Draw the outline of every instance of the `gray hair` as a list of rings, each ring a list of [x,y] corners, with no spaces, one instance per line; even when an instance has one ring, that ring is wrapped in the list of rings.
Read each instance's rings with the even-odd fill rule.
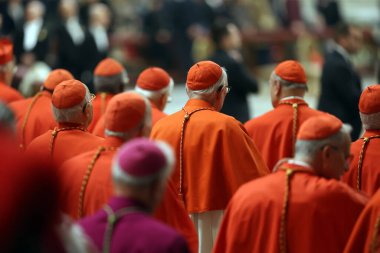
[[[365,114],[360,112],[360,116],[363,127],[366,130],[371,130],[380,129],[380,112],[369,114]]]
[[[305,89],[307,92],[308,88],[307,85],[302,83],[293,83],[289,81],[287,81],[278,76],[274,71],[273,74],[273,78],[276,80],[280,82],[281,86],[285,87],[287,89]]]
[[[226,70],[222,66],[222,74],[218,81],[210,87],[206,89],[202,90],[192,90],[188,88],[187,83],[186,85],[189,98],[207,98],[214,94],[221,86],[227,86],[228,84],[228,79]]]
[[[124,70],[123,72],[110,76],[101,76],[95,75],[94,78],[94,84],[96,92],[104,92],[117,93],[121,92],[128,83],[129,82],[129,78],[127,72]]]
[[[136,84],[135,89],[135,91],[141,95],[151,100],[156,100],[160,98],[163,95],[167,93],[168,93],[169,97],[171,95],[174,87],[174,82],[172,78],[171,77],[168,86],[162,89],[154,91],[150,90],[143,89],[139,87]]]
[[[304,158],[314,160],[319,151],[325,146],[330,144],[341,145],[345,140],[345,136],[350,134],[351,128],[351,127],[345,124],[344,123],[342,127],[339,131],[339,132],[327,138],[320,140],[298,140],[296,141],[295,150],[295,158],[296,160]]]
[[[80,104],[74,106],[66,109],[60,109],[56,108],[52,103],[51,106],[53,113],[56,122],[65,123],[72,123],[83,124],[83,109],[84,105],[90,101],[91,97],[90,93],[87,87],[87,86],[84,85],[86,90],[86,92],[85,96],[83,100]]]
[[[149,103],[148,99],[142,96],[144,100],[145,104],[145,112],[144,117],[142,120],[135,128],[128,130],[128,132],[118,132],[107,129],[105,129],[105,133],[104,131],[105,136],[111,136],[125,139],[126,140],[133,138],[138,131],[145,128],[149,127],[149,129],[152,125],[152,114],[150,102]],[[129,91],[132,93],[136,93],[137,92]]]
[[[112,169],[112,176],[113,180],[121,183],[127,186],[136,187],[142,187],[149,186],[153,182],[157,180],[161,183],[164,183],[170,175],[172,173],[175,162],[175,156],[173,150],[167,143],[160,141],[155,141],[157,146],[165,156],[166,163],[164,167],[158,173],[145,177],[136,177],[128,174],[121,169],[116,158],[113,160]]]

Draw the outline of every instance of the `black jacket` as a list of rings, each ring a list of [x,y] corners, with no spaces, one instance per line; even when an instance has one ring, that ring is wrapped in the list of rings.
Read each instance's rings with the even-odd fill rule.
[[[210,59],[226,69],[228,77],[228,83],[231,88],[230,93],[226,96],[223,107],[221,112],[234,117],[243,123],[250,119],[249,112],[247,97],[248,93],[258,93],[258,84],[256,80],[252,77],[248,71],[243,65],[232,58],[226,52],[218,49]]]
[[[327,55],[325,63],[323,67],[321,81],[321,93],[319,101],[318,109],[332,114],[341,119],[344,123],[348,123],[353,127],[353,131],[351,134],[353,140],[356,140],[359,136],[361,129],[361,123],[358,106],[359,100],[361,93],[361,83],[359,75],[355,71],[351,63],[346,60],[341,54],[336,51],[334,51]]]

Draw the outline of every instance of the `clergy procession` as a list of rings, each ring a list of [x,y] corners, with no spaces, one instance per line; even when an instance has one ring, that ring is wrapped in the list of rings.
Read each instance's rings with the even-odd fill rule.
[[[76,0],[61,0],[60,9],[67,19],[59,31],[67,28],[66,35],[60,34],[63,44],[57,44],[60,60],[66,63],[49,69],[40,84],[30,84],[31,94],[22,92],[23,77],[18,74],[30,59],[36,60],[39,52],[27,49],[20,53],[19,45],[31,43],[25,28],[25,38],[0,33],[0,252],[41,252],[42,253],[380,253],[380,85],[374,82],[363,85],[351,57],[360,50],[365,33],[353,24],[337,23],[321,66],[321,72],[318,78],[321,89],[318,106],[308,100],[315,95],[315,77],[311,77],[311,67],[295,57],[284,57],[274,62],[261,83],[252,77],[249,69],[243,61],[242,40],[238,26],[231,21],[217,22],[216,27],[209,28],[216,44],[216,57],[208,57],[187,64],[184,57],[183,62],[176,62],[178,70],[185,66],[184,76],[163,63],[135,66],[120,56],[91,53],[87,45],[75,49],[68,46],[62,36],[77,43],[77,41],[85,41],[91,33],[97,47],[111,47],[111,41],[105,41],[100,25],[82,31],[77,15],[78,12]],[[88,6],[87,14],[90,21],[104,26],[110,15],[107,5],[100,3]],[[261,100],[254,96],[252,104],[257,105],[266,100],[271,108],[261,113],[253,112],[249,119],[242,122],[242,118],[248,119],[248,93],[263,90]],[[46,11],[40,1],[30,1],[25,8],[30,8],[30,17],[41,15]],[[172,49],[176,58],[184,56],[174,43]],[[166,35],[162,29],[159,41],[165,41]],[[151,16],[152,22],[159,22],[159,16]],[[40,43],[46,38],[39,36],[34,43]],[[45,29],[42,23],[31,29]],[[7,16],[0,16],[7,25]],[[156,45],[156,52],[164,49]],[[41,51],[45,44],[38,45]]]

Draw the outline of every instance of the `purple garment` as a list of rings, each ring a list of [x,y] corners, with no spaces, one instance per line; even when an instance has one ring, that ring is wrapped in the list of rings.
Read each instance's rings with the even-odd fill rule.
[[[156,220],[148,214],[143,212],[133,212],[125,215],[118,220],[114,227],[112,237],[110,251],[112,253],[131,253],[135,252],[144,253],[159,253],[168,252],[173,253],[182,252],[186,253],[189,252],[187,243],[183,237],[173,229],[162,223]],[[107,213],[102,209],[92,216],[82,219],[78,223],[92,240],[101,253],[103,249],[103,244],[105,231],[107,224]],[[108,204],[114,212],[122,208],[131,207],[139,207],[144,208],[137,201],[123,197],[112,197]]]

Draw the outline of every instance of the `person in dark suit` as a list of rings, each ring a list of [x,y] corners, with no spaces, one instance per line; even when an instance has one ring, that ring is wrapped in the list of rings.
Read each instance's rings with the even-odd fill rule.
[[[78,5],[77,1],[73,0],[61,0],[59,7],[60,12],[62,20],[58,27],[55,34],[55,40],[54,40],[57,53],[57,67],[65,69],[69,71],[73,74],[76,79],[80,79],[83,71],[84,71],[87,59],[82,54],[85,50],[85,46],[86,30],[82,25],[79,20],[78,13]]]
[[[244,66],[242,57],[240,51],[239,51],[242,45],[240,33],[236,25],[229,21],[224,19],[220,20],[217,20],[212,27],[211,31],[216,50],[210,59],[226,69],[228,74],[228,80],[231,90],[228,97],[225,101],[221,112],[229,115],[244,123],[250,119],[247,97],[248,93],[258,93],[258,83]]]
[[[26,6],[25,13],[25,21],[22,27],[21,27],[15,31],[14,40],[14,50],[17,61],[22,64],[27,66],[31,66],[34,62],[39,61],[44,61],[46,62],[49,51],[49,32],[43,18],[45,11],[45,7],[42,2],[34,0],[29,2]]]
[[[351,125],[353,129],[351,136],[352,140],[356,140],[358,138],[361,131],[361,123],[358,108],[358,104],[361,92],[361,82],[360,77],[354,68],[350,60],[350,54],[356,53],[361,47],[362,34],[360,29],[354,26],[345,24],[339,24],[336,29],[334,49],[326,55],[325,61],[322,72],[321,81],[321,96],[320,94],[318,109],[332,114],[341,119],[343,122]]]

